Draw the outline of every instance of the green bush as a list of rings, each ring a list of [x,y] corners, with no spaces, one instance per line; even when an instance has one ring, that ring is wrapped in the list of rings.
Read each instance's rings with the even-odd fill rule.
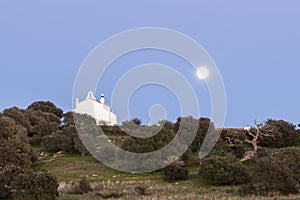
[[[86,156],[89,155],[89,152],[84,145],[81,140],[77,135],[73,140],[74,144],[74,150],[75,150],[80,153],[81,153],[82,156]]]
[[[298,147],[289,147],[281,149],[276,149],[274,153],[273,152],[274,157],[280,160],[286,164],[293,173],[294,174],[294,178],[300,183],[300,148]]]
[[[30,146],[25,144],[19,143],[20,141],[13,140],[15,139],[12,139],[8,140],[0,141],[0,170],[1,168],[10,167],[8,168],[15,166],[15,167],[26,168],[30,168],[32,164],[31,159],[30,152],[31,154]]]
[[[34,199],[38,200],[40,199],[47,200],[54,199],[58,196],[57,189],[58,185],[55,177],[48,173],[33,173],[31,167],[33,162],[35,162],[37,158],[29,143],[29,141],[26,128],[21,125],[10,118],[5,116],[1,116],[0,119],[0,186],[0,198],[26,199],[30,200]]]
[[[123,142],[121,146],[122,149],[129,151],[137,153],[143,153],[152,152],[162,148],[163,147],[167,144],[174,138],[175,134],[173,130],[168,128],[169,127],[162,127],[150,126],[148,127],[143,127],[138,131],[144,131],[148,133],[149,132],[161,129],[158,133],[151,137],[145,138],[130,137]]]
[[[15,134],[16,130],[16,125],[15,121],[11,118],[9,117],[4,116],[0,117],[0,139],[8,139],[6,138],[10,137]]]
[[[264,157],[256,158],[255,163],[255,165],[251,172],[253,179],[252,181],[254,185],[259,188],[264,188],[262,189],[268,192],[279,191],[285,194],[296,193],[298,192],[297,183],[294,178],[291,169],[289,169],[288,165],[284,162],[271,156],[266,156],[268,157]]]
[[[56,132],[43,138],[42,146],[46,152],[55,153],[59,151],[64,151],[69,153],[73,153],[75,151],[74,146],[74,140],[73,142],[74,137],[67,135],[64,134],[60,132]]]
[[[166,181],[172,181],[183,180],[187,180],[188,178],[189,172],[187,168],[187,165],[182,161],[178,161],[166,167],[162,170],[163,179]]]
[[[16,124],[22,125],[23,126],[29,131],[30,131],[31,125],[29,120],[24,113],[24,110],[20,110],[20,109],[16,107],[11,107],[13,108],[5,109],[3,112],[3,116],[6,116],[11,118],[15,120]]]
[[[59,125],[59,124],[51,122],[41,122],[41,123],[32,127],[32,130],[30,134],[32,136],[30,142],[33,145],[40,145],[42,142],[44,137],[49,135],[57,131],[58,131]]]
[[[22,171],[19,167],[7,166],[4,168],[5,167],[1,167],[0,178],[0,199],[8,199],[12,197],[13,196],[13,192],[15,189],[15,185],[16,179],[22,172]]]
[[[14,199],[35,200],[53,200],[57,199],[58,195],[58,183],[56,177],[51,174],[47,172],[37,173],[32,172],[30,169],[23,169],[16,167],[11,167],[8,169],[6,169],[4,173],[0,173],[0,199],[5,199],[10,198]]]
[[[224,157],[220,156],[213,156],[203,159],[200,164],[200,168],[198,174],[202,180],[206,182],[207,183],[215,185],[235,185],[245,183],[250,180],[246,167],[244,167],[240,161],[233,156],[232,155],[228,155]]]
[[[51,113],[55,115],[60,118],[63,116],[63,111],[55,106],[52,102],[48,101],[47,102],[43,101],[38,101],[33,103],[26,109],[33,109],[31,110],[41,111],[47,113]]]
[[[82,154],[84,156],[89,154],[89,153],[80,139],[77,133],[76,127],[72,125],[67,125],[69,126],[64,126],[62,129],[44,137],[43,138],[42,142],[42,146],[44,150],[51,153],[55,153],[59,151],[64,151],[70,153],[78,152]],[[84,137],[86,136],[81,136]]]
[[[198,151],[200,148],[200,147],[204,140],[205,136],[215,128],[213,123],[207,118],[200,118],[199,120],[191,118],[192,117],[183,117],[185,118],[179,117],[174,125],[174,132],[176,133],[180,130],[180,126],[185,124],[182,124],[182,121],[184,121],[184,123],[190,123],[192,124],[191,127],[195,126],[194,125],[194,124],[198,124],[197,131],[197,133],[191,145],[190,144],[190,149],[194,152]]]
[[[298,143],[300,136],[299,132],[296,130],[296,126],[288,122],[281,120],[275,120],[269,119],[260,130],[262,133],[266,133],[270,136],[263,136],[259,138],[259,145],[265,147],[272,147],[279,148],[283,147],[294,146]]]
[[[16,187],[15,188],[15,194],[14,192],[13,197],[14,199],[35,200],[53,200],[57,199],[59,195],[57,190],[58,186],[58,182],[55,176],[47,172],[41,172],[43,173],[38,173],[22,174],[17,178],[17,182],[15,182]]]

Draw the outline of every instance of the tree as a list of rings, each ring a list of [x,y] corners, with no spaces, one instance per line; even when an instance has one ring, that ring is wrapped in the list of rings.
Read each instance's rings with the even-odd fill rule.
[[[254,128],[246,130],[248,134],[248,138],[244,140],[246,141],[244,142],[251,144],[253,148],[253,151],[245,152],[247,153],[243,159],[241,160],[243,161],[248,160],[252,158],[257,154],[258,144],[262,147],[274,147],[278,148],[283,147],[296,145],[297,144],[300,137],[300,133],[296,130],[296,126],[292,124],[282,120],[275,120],[269,119],[265,122],[259,123],[255,122],[256,128]]]
[[[236,157],[240,159],[244,157],[244,155],[246,152],[246,150],[243,144],[244,144],[245,139],[247,138],[247,134],[244,130],[236,129],[223,129],[221,135],[221,137],[217,144],[216,143],[215,149],[219,150],[223,153],[231,153]]]
[[[0,169],[4,170],[7,168],[15,167],[26,168],[30,168],[32,162],[31,162],[33,154],[31,153],[33,152],[26,136],[22,131],[22,127],[17,126],[13,119],[4,116],[0,118]]]
[[[51,113],[55,115],[60,118],[63,116],[63,111],[59,108],[56,107],[52,102],[48,101],[44,102],[46,101],[38,101],[33,103],[26,109],[32,109],[37,111],[41,110],[40,111],[48,113]]]
[[[132,152],[141,153],[152,152],[159,149],[163,147],[167,144],[174,138],[175,134],[173,130],[168,128],[168,126],[164,127],[159,127],[161,129],[158,133],[151,137],[145,138],[130,137],[123,142],[121,146],[124,150],[130,151]],[[156,131],[158,127],[152,126],[148,126],[150,127],[144,127],[139,131],[143,131],[148,132]],[[142,132],[140,133],[143,134]]]
[[[10,137],[16,132],[15,128],[16,124],[14,120],[12,118],[4,116],[0,117],[0,139],[8,139],[8,137]]]
[[[257,154],[258,148],[258,144],[263,147],[270,146],[276,147],[280,147],[285,146],[282,144],[292,143],[292,139],[297,141],[297,131],[295,130],[295,126],[289,123],[282,120],[277,120],[279,121],[269,119],[265,122],[263,122],[259,123],[255,122],[256,128],[246,129],[245,130],[247,133],[247,137],[245,140],[245,142],[252,145],[253,149],[253,151],[249,151],[245,153],[245,155],[241,160],[241,161],[245,161],[254,158]]]
[[[260,144],[260,146],[267,147],[273,147],[278,148],[290,146],[293,146],[297,144],[300,137],[300,133],[296,130],[296,126],[290,123],[283,120],[277,120],[269,119],[264,123],[262,124],[261,128],[261,132],[266,133],[270,136],[268,137],[259,137],[258,140]]]
[[[18,199],[50,199],[56,199],[58,194],[57,189],[58,184],[55,177],[47,173],[36,174],[31,170],[32,163],[36,161],[36,157],[29,143],[27,133],[27,129],[21,125],[15,122],[15,120],[3,115],[0,118],[0,187],[0,198],[11,199],[9,198]]]
[[[30,120],[29,122],[29,120],[24,113],[24,110],[20,110],[20,109],[16,107],[11,107],[13,108],[5,109],[3,112],[3,116],[6,116],[11,118],[15,120],[16,124],[18,124],[24,126],[29,132],[31,128]]]
[[[197,133],[190,147],[190,149],[194,152],[198,151],[200,148],[200,147],[204,140],[205,136],[215,128],[213,123],[207,118],[200,118],[198,121],[198,127],[194,127],[197,128]],[[177,133],[183,121],[186,123],[196,124],[197,119],[195,119],[191,117],[179,117],[174,125],[174,132]],[[191,125],[191,127],[192,129],[194,125]]]
[[[133,131],[137,129],[141,126],[142,121],[140,119],[136,118],[133,119],[128,121],[126,121],[122,122],[123,130],[124,128],[125,132],[128,132]]]

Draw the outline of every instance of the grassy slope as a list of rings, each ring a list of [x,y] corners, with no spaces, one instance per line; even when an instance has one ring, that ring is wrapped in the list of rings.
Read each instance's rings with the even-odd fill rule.
[[[201,182],[197,177],[197,167],[190,168],[191,174],[190,180],[171,183],[168,183],[161,180],[160,172],[147,173],[141,174],[135,174],[120,172],[116,170],[108,168],[90,156],[83,157],[78,154],[64,154],[58,157],[51,155],[49,155],[39,160],[34,166],[35,170],[39,171],[44,170],[49,170],[58,177],[60,183],[79,180],[81,176],[87,176],[92,184],[101,186],[99,191],[82,195],[75,195],[61,194],[59,198],[63,200],[72,199],[102,199],[102,197],[97,196],[96,193],[109,194],[111,193],[124,194],[120,199],[198,199],[268,199],[270,198],[246,197],[241,197],[236,195],[237,187],[212,187]],[[146,186],[149,195],[143,196],[139,196],[135,191],[135,186]],[[300,196],[286,197],[279,199],[300,199]],[[37,148],[35,149],[38,151],[41,149]]]

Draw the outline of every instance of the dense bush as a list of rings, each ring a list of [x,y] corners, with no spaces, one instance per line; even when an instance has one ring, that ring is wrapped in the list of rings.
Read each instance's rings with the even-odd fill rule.
[[[225,156],[227,154],[231,154],[240,159],[244,157],[244,155],[247,150],[245,147],[244,142],[246,138],[246,133],[244,130],[234,129],[225,129],[223,130],[222,131],[221,136],[218,141],[214,148],[215,152],[219,152],[218,156],[219,155]]]
[[[187,168],[187,165],[182,161],[177,161],[166,167],[162,170],[163,179],[166,181],[172,181],[183,180],[187,180],[188,178],[189,172]]]
[[[33,159],[32,157],[33,155],[31,147],[26,136],[23,132],[24,130],[18,125],[16,125],[14,120],[10,118],[4,116],[0,118],[0,169],[11,168],[11,167],[30,168]]]
[[[33,173],[32,168],[31,170],[32,163],[36,161],[36,156],[31,147],[29,141],[27,134],[27,129],[18,123],[16,123],[14,119],[2,115],[0,118],[0,185],[0,198],[27,199],[46,199],[54,199],[58,196],[57,189],[58,184],[55,177],[48,173]]]
[[[32,154],[32,150],[26,135],[26,130],[23,126],[17,125],[13,119],[3,116],[0,119],[0,169],[2,169],[6,166],[12,166],[24,168],[27,168],[31,166]]]
[[[190,144],[190,149],[194,152],[198,151],[200,148],[200,147],[204,140],[205,136],[215,128],[213,123],[207,118],[200,118],[198,121],[197,133],[191,145]],[[187,121],[196,121],[196,119],[193,119],[189,117],[184,117],[186,118],[179,117],[174,125],[174,132],[177,133],[180,128],[181,123],[183,120]],[[192,123],[194,122],[190,122]]]
[[[16,184],[15,186],[16,179],[22,172],[22,171],[19,167],[9,166],[4,166],[6,167],[1,167],[0,178],[0,199],[8,199],[12,197],[13,195],[13,191],[15,190]]]
[[[51,113],[55,115],[60,118],[63,116],[63,111],[55,106],[52,102],[47,101],[47,102],[42,101],[38,101],[33,103],[26,109],[33,109],[31,110],[41,111],[47,113]]]
[[[43,173],[38,173],[20,174],[17,178],[16,182],[15,183],[15,191],[13,195],[14,199],[35,200],[54,200],[58,198],[58,183],[56,177],[51,174],[47,172],[41,172]]]
[[[161,129],[158,133],[151,137],[145,138],[130,137],[124,141],[121,147],[125,150],[137,153],[142,153],[151,152],[159,149],[163,147],[167,144],[174,138],[175,134],[172,129],[170,129],[167,127],[158,127],[152,126],[154,127],[142,127],[144,128],[139,130],[147,132],[150,131],[157,130],[157,128]]]
[[[265,157],[257,158],[255,162],[255,165],[251,173],[253,178],[252,183],[257,186],[255,187],[261,188],[266,191],[268,192],[279,191],[286,194],[293,193],[297,193],[298,191],[297,184],[293,176],[292,172],[286,164],[280,160],[275,158],[271,156],[267,156]]]
[[[87,150],[85,146],[81,140],[77,135],[76,138],[75,136],[73,140],[74,144],[74,150],[75,150],[80,153],[81,153],[82,156],[86,156],[89,155],[89,151]]]
[[[71,126],[66,126],[61,129],[63,130],[55,131],[57,132],[51,134],[44,137],[43,136],[42,146],[44,150],[48,152],[53,153],[60,151],[62,151],[70,153],[78,152],[82,154],[84,156],[89,154],[89,153],[83,144],[78,135],[75,126],[69,125]]]
[[[1,116],[3,117],[0,117],[0,139],[7,139],[7,138],[12,136],[16,131],[16,125],[15,121],[11,118],[5,116]]]
[[[122,129],[118,126],[101,126],[102,131],[107,135],[125,135],[126,133],[122,131]]]
[[[218,156],[213,156],[203,159],[200,164],[200,168],[198,174],[202,180],[208,183],[215,185],[232,185],[241,184],[246,182],[249,181],[249,175],[247,171],[246,167],[243,166],[240,161],[233,156],[231,155],[227,155],[226,157]]]
[[[59,117],[52,113],[43,112],[40,110],[36,110],[28,109],[24,111],[25,115],[28,119],[32,127],[40,124],[45,122],[52,123],[60,124],[61,122]]]
[[[25,115],[24,110],[20,110],[20,109],[16,107],[11,107],[13,108],[5,109],[3,112],[3,116],[6,116],[11,118],[15,120],[16,124],[17,124],[24,126],[29,132],[31,128],[31,126],[30,122],[27,116]]]
[[[52,153],[58,152],[59,151],[63,151],[71,153],[75,152],[74,151],[74,145],[73,138],[67,136],[61,133],[57,132],[47,136],[45,136],[42,143],[42,147],[43,147],[45,151]]]
[[[274,157],[286,164],[292,172],[294,176],[294,177],[300,184],[300,148],[294,147],[288,147],[286,148],[275,150]]]
[[[300,136],[299,132],[296,130],[296,126],[288,122],[281,120],[274,120],[270,119],[266,121],[266,122],[260,129],[261,132],[266,134],[269,136],[263,136],[259,138],[259,145],[265,147],[274,147],[278,148],[282,147],[293,146],[297,144],[299,140]]]
[[[33,127],[31,133],[29,134],[33,136],[32,137],[30,143],[36,145],[40,145],[44,137],[49,135],[55,132],[59,129],[59,124],[58,124],[54,122],[43,122],[39,124],[34,126]]]

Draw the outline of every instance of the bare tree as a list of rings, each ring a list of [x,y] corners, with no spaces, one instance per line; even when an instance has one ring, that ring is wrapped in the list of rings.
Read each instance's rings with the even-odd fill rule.
[[[243,129],[248,132],[247,133],[248,138],[245,139],[245,142],[252,145],[253,149],[252,151],[247,151],[244,155],[244,157],[240,160],[243,162],[251,159],[255,156],[257,155],[258,146],[259,140],[259,138],[264,137],[273,137],[275,140],[274,135],[270,134],[273,132],[273,128],[269,126],[265,125],[265,123],[263,122],[259,123],[255,121],[254,123],[255,123],[256,128],[251,128],[247,127]],[[254,133],[253,134],[253,130],[255,129]],[[264,127],[263,129],[261,128]]]

